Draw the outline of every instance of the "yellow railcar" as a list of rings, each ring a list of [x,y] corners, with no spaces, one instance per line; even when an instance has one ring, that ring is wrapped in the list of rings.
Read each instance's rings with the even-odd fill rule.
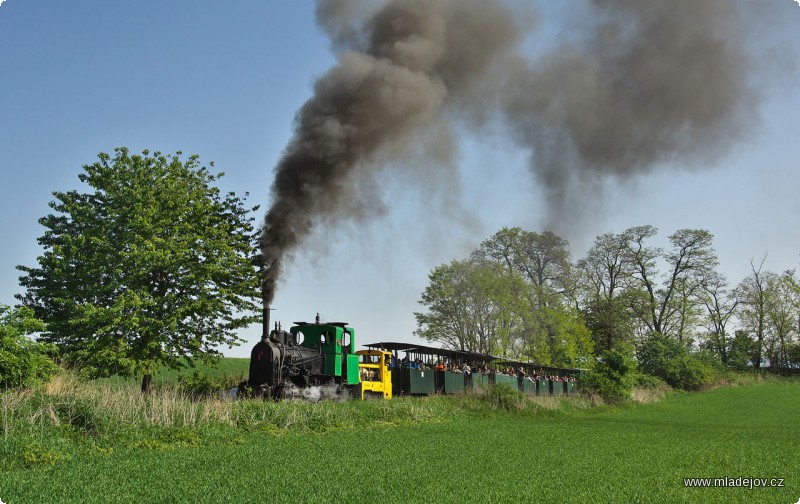
[[[370,395],[375,396],[381,396],[385,399],[392,399],[392,379],[390,367],[392,353],[387,351],[377,350],[361,350],[356,352],[359,356],[359,368],[361,400]]]

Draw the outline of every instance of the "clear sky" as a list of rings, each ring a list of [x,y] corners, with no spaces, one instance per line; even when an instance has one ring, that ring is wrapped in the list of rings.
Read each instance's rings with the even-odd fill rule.
[[[189,0],[118,2],[79,0],[6,0],[0,7],[0,301],[12,305],[19,290],[17,264],[34,265],[40,250],[35,241],[44,230],[36,221],[47,213],[52,191],[79,188],[80,167],[118,146],[198,155],[227,174],[220,182],[221,189],[250,194],[249,202],[267,207],[272,171],[291,135],[294,113],[311,95],[314,81],[337,61],[324,32],[315,25],[313,1],[250,1],[220,2]],[[544,231],[542,190],[528,172],[528,155],[499,134],[463,132],[457,164],[460,181],[422,193],[399,178],[388,179],[379,187],[386,211],[365,223],[319,230],[288,266],[274,303],[274,319],[285,323],[312,319],[318,311],[324,319],[350,322],[360,343],[382,340],[413,341],[414,313],[432,267],[465,255],[501,227],[518,225],[533,231]],[[583,256],[596,235],[645,223],[658,227],[661,241],[680,228],[706,228],[714,234],[721,270],[734,285],[748,273],[750,259],[769,254],[764,267],[777,271],[797,267],[800,260],[800,73],[795,69],[768,86],[750,135],[704,166],[670,166],[625,182],[611,179],[603,182],[601,205],[580,225],[565,233],[575,259]],[[775,38],[786,41],[784,48],[772,55],[779,66],[797,60],[800,28],[800,8],[790,0],[763,0],[763,9],[781,8],[785,18]],[[557,9],[543,9],[541,25],[531,39],[559,37],[559,26],[570,13],[563,5]],[[244,357],[261,332],[255,326],[241,334],[248,342],[225,353]],[[434,203],[443,197],[458,202],[446,208]]]

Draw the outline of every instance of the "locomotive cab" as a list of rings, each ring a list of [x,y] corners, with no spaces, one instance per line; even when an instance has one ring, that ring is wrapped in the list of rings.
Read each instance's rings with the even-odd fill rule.
[[[350,327],[344,322],[333,322],[321,324],[318,318],[316,323],[296,322],[290,330],[294,343],[305,348],[316,350],[324,356],[322,374],[333,377],[337,383],[355,386],[358,382],[358,357],[355,353],[355,340],[354,329]]]

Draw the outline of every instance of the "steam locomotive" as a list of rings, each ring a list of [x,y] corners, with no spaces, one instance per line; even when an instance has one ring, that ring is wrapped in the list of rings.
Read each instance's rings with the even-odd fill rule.
[[[240,394],[276,399],[301,396],[312,387],[324,387],[327,393],[355,395],[360,387],[359,370],[359,356],[355,350],[354,329],[343,322],[320,323],[319,313],[314,323],[297,322],[286,332],[278,324],[268,333],[269,321],[268,311],[265,309],[264,330],[261,341],[254,346],[251,352],[249,379],[238,386]]]

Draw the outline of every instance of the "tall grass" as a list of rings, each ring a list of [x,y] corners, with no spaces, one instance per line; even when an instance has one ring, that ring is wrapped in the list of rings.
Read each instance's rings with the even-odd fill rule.
[[[446,402],[435,398],[419,399],[397,398],[393,401],[345,402],[324,401],[317,403],[293,401],[234,400],[222,394],[214,394],[199,398],[186,392],[177,384],[163,384],[155,388],[151,394],[143,395],[136,384],[84,382],[64,372],[42,388],[34,391],[7,390],[0,393],[0,411],[4,436],[40,436],[46,430],[69,428],[85,435],[97,437],[118,436],[134,430],[161,428],[200,428],[218,425],[247,429],[302,430],[320,431],[332,428],[361,427],[376,424],[395,424],[441,420],[451,414],[453,407]]]
[[[69,425],[93,435],[106,435],[115,433],[122,428],[138,426],[173,427],[195,427],[205,422],[230,423],[231,401],[211,397],[201,401],[193,401],[174,385],[162,385],[151,395],[143,395],[135,385],[115,386],[82,382],[70,374],[65,373],[56,377],[42,389],[34,391],[4,391],[1,396],[4,434],[9,435],[20,433],[32,434],[45,428]]]
[[[493,387],[485,394],[469,394],[465,396],[416,398],[397,397],[390,401],[325,401],[317,403],[297,401],[234,400],[223,394],[213,394],[200,398],[187,393],[179,384],[165,383],[156,387],[151,394],[143,395],[136,383],[85,382],[68,373],[62,373],[38,390],[7,390],[0,393],[0,409],[3,437],[41,437],[51,431],[66,429],[74,433],[97,438],[128,436],[135,431],[151,432],[160,428],[184,428],[197,429],[213,426],[224,426],[242,429],[257,429],[276,432],[285,430],[318,431],[412,423],[445,421],[460,411],[491,413],[501,410],[525,413],[553,412],[564,409],[583,409],[599,404],[590,398],[526,397],[510,388]]]
[[[440,398],[416,399],[401,398],[391,401],[325,401],[317,403],[294,401],[235,400],[219,394],[199,398],[186,392],[177,384],[161,384],[148,395],[143,395],[136,383],[84,382],[67,372],[58,376],[45,386],[35,390],[0,390],[0,410],[2,429],[0,444],[0,472],[16,468],[43,464],[51,465],[89,454],[106,456],[116,450],[145,449],[163,450],[185,446],[227,444],[248,433],[265,433],[269,435],[282,435],[294,432],[317,433],[332,430],[367,429],[414,423],[441,422],[452,416],[453,406]]]

